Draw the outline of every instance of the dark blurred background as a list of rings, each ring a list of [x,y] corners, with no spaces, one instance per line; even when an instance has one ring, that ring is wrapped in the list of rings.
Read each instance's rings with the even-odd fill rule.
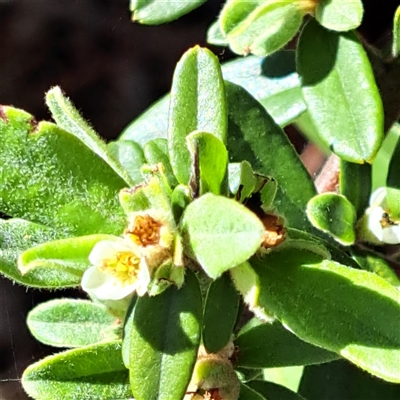
[[[172,23],[155,27],[143,26],[130,22],[129,0],[0,0],[0,104],[10,105],[27,110],[38,119],[51,119],[44,103],[44,94],[51,86],[60,85],[82,113],[91,123],[100,135],[107,139],[116,138],[126,125],[143,111],[154,101],[169,90],[174,67],[184,51],[196,44],[205,45],[206,30],[218,13],[224,0],[210,0],[197,10]],[[27,399],[20,388],[20,383],[16,381],[26,366],[46,355],[60,350],[41,345],[32,339],[25,325],[26,313],[37,304],[51,298],[75,296],[80,293],[68,291],[48,293],[19,287],[0,277],[0,400],[14,400]],[[380,43],[390,40],[390,27],[398,0],[365,0],[366,11],[362,31],[369,42]],[[212,47],[222,62],[233,57],[227,49]]]

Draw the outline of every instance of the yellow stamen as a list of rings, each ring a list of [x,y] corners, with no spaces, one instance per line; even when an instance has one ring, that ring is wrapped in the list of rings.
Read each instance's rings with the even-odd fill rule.
[[[162,224],[150,216],[146,215],[140,216],[140,215],[135,217],[132,226],[128,227],[125,233],[129,235],[133,241],[144,246],[153,245],[158,244],[160,240],[160,231]]]
[[[103,260],[102,269],[107,270],[110,274],[114,275],[117,279],[128,284],[132,283],[137,279],[139,268],[140,262],[140,258],[132,252],[126,251],[124,252],[119,252],[111,258],[105,259]]]

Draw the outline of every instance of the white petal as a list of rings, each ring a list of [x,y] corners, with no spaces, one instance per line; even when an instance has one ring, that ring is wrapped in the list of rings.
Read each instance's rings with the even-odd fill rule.
[[[82,278],[81,285],[83,290],[100,300],[118,300],[124,298],[135,290],[135,283],[127,285],[123,284],[112,275],[104,271],[97,266],[93,266],[86,270]]]
[[[115,241],[107,240],[103,240],[96,243],[91,252],[89,256],[89,260],[92,265],[96,265],[101,266],[104,260],[113,257],[116,253],[126,251],[132,251],[130,246],[122,239],[119,239]]]
[[[383,237],[382,241],[388,244],[399,244],[400,242],[400,225],[391,225],[384,228],[383,227],[382,237]]]
[[[384,211],[381,207],[370,207],[372,208],[367,209],[367,226],[370,233],[378,239],[378,241],[382,242],[383,240],[383,229],[380,221],[381,221]]]
[[[150,283],[150,274],[149,269],[146,262],[144,258],[142,258],[140,264],[140,270],[139,268],[135,289],[138,296],[143,296],[147,291],[148,284]]]
[[[378,206],[385,207],[386,203],[386,194],[387,196],[386,188],[384,187],[380,187],[373,192],[370,197],[370,206]]]

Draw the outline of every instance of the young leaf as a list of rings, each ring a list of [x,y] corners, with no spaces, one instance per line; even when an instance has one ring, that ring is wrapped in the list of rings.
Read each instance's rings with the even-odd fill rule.
[[[341,358],[337,354],[312,345],[301,340],[288,330],[283,327],[279,322],[269,323],[263,323],[255,318],[256,323],[250,320],[251,328],[244,327],[235,340],[235,344],[238,348],[238,357],[237,366],[253,368],[269,368],[304,365],[317,364]]]
[[[63,232],[63,235],[86,235],[94,233],[120,234],[125,224],[125,217],[118,203],[117,193],[127,184],[110,168],[109,165],[95,154],[73,135],[62,130],[52,123],[44,122],[36,123],[29,113],[9,107],[2,107],[0,122],[0,170],[2,178],[2,195],[0,199],[0,211],[11,216],[23,218],[55,228]]]
[[[309,366],[305,368],[298,392],[308,400],[334,400],[338,399],[365,400],[398,400],[400,397],[400,385],[392,384],[376,378],[352,365],[344,360],[340,360],[316,366]]]
[[[272,0],[268,1],[256,0],[243,2],[242,0],[233,0],[226,3],[221,13],[219,21],[222,33],[226,38],[232,50],[238,54],[245,55],[252,53],[258,56],[262,56],[270,54],[284,46],[298,31],[302,22],[305,12],[302,10],[300,2],[293,0]]]
[[[390,161],[388,170],[387,181],[387,186],[398,189],[400,189],[400,173],[399,175],[400,167],[400,140],[397,140],[397,143],[391,158]]]
[[[230,163],[228,166],[228,171],[230,192],[235,195],[235,197],[238,201],[242,203],[246,199],[250,197],[254,190],[257,184],[257,180],[252,169],[250,164],[246,161],[242,161],[241,163]]]
[[[36,363],[31,365],[24,371],[21,381],[23,388],[29,396],[36,400],[52,400],[56,399],[73,400],[80,398],[87,400],[112,399],[128,399],[132,397],[128,377],[128,370],[124,367],[121,356],[121,341],[117,341],[101,344],[97,344],[67,351],[47,357]]]
[[[161,163],[165,170],[165,174],[169,183],[170,187],[174,187],[178,184],[174,174],[169,160],[168,145],[168,141],[163,138],[157,138],[146,143],[143,148],[146,159],[149,164],[154,165]]]
[[[130,0],[130,9],[132,13],[132,20],[137,21],[142,24],[151,25],[157,25],[173,21],[195,9],[205,2],[207,0],[182,0],[178,1],[170,0]]]
[[[22,276],[17,267],[17,259],[20,253],[29,248],[42,243],[56,239],[60,236],[60,233],[48,227],[33,223],[20,219],[11,219],[6,221],[0,219],[0,273],[12,280],[24,285],[34,287],[57,289],[60,281],[58,271],[48,271],[44,274],[39,270],[34,270]]]
[[[271,382],[259,380],[252,380],[246,384],[252,389],[263,395],[266,399],[271,400],[305,400],[303,397],[289,389],[284,386]]]
[[[363,5],[361,0],[347,0],[344,6],[343,0],[322,0],[317,3],[315,11],[315,18],[323,27],[336,31],[348,31],[356,28],[361,24],[363,13]]]
[[[25,251],[18,257],[18,267],[23,275],[33,270],[38,270],[44,277],[49,270],[52,274],[56,272],[60,273],[60,286],[75,286],[79,285],[83,273],[90,265],[89,260],[89,256],[95,244],[102,240],[115,240],[117,237],[109,235],[92,235],[88,236],[63,239],[40,244]]]
[[[230,340],[232,335],[238,312],[240,298],[228,274],[223,274],[221,277],[211,283],[208,290],[204,307],[203,328],[202,334],[204,345],[208,353],[216,353],[226,346]]]
[[[307,215],[311,223],[318,229],[328,233],[340,243],[344,245],[350,245],[354,243],[355,239],[355,231],[356,213],[353,206],[344,196],[333,193],[322,193],[312,198],[307,205]]]
[[[141,183],[144,179],[141,172],[141,168],[146,162],[144,155],[143,150],[139,144],[131,140],[119,140],[121,141],[112,142],[107,145],[108,152],[119,162],[126,172],[134,185]]]
[[[368,206],[372,183],[372,167],[368,164],[358,164],[350,163],[340,159],[340,193],[350,201],[356,210],[357,218],[360,218],[364,213]]]
[[[170,160],[173,170],[178,181],[183,184],[187,184],[190,178],[191,164],[191,158],[187,147],[186,136],[196,130],[212,133],[225,144],[227,132],[227,115],[225,91],[220,66],[217,58],[208,50],[196,46],[185,53],[176,66],[171,91],[171,96],[169,116],[168,137]]]
[[[263,237],[264,227],[259,218],[244,206],[233,200],[224,197],[207,194],[192,202],[186,209],[181,220],[182,233],[184,242],[192,254],[211,278],[216,279],[224,272],[245,261],[255,253],[260,246]]]
[[[379,148],[383,139],[383,112],[382,103],[369,60],[359,40],[353,32],[339,34],[332,31],[327,30],[314,21],[310,21],[303,30],[299,40],[297,52],[297,59],[298,71],[301,77],[303,94],[308,110],[321,139],[339,156],[347,161],[358,163],[371,162]]]
[[[111,341],[118,339],[117,330],[118,324],[114,316],[108,313],[105,307],[90,301],[67,299],[56,299],[41,304],[30,311],[27,317],[27,324],[33,336],[42,343],[57,347],[79,347],[93,344],[98,342]]]
[[[201,325],[202,309],[200,289],[196,277],[188,270],[185,284],[179,290],[172,286],[159,295],[152,297],[145,296],[138,298],[134,311],[133,320],[130,335],[130,355],[129,359],[131,387],[136,400],[182,400],[190,379],[196,358],[201,334]]]
[[[267,400],[267,398],[250,387],[246,384],[242,383],[240,383],[240,392],[239,399],[237,400]]]
[[[226,180],[228,157],[227,151],[224,145],[217,137],[210,133],[195,131],[188,135],[187,138],[188,147],[195,164],[195,169],[198,169],[199,191],[200,195],[210,192],[217,195],[222,194],[227,195],[227,184]]]
[[[135,183],[121,166],[118,160],[108,152],[106,144],[101,140],[99,136],[87,122],[82,117],[72,103],[62,92],[61,88],[56,86],[47,92],[45,99],[53,118],[59,127],[75,136],[79,139],[91,150],[106,162],[114,171],[118,175],[129,185],[133,186]]]
[[[228,152],[231,162],[240,162],[244,159],[251,163],[253,170],[267,176],[272,176],[278,181],[278,189],[274,204],[279,212],[285,216],[288,226],[300,229],[307,229],[311,228],[304,211],[308,200],[316,194],[314,184],[291,144],[279,126],[278,127],[261,105],[245,90],[239,86],[226,82],[226,89],[228,102],[229,118]]]
[[[393,24],[393,36],[392,53],[393,57],[398,57],[400,53],[400,7],[399,5],[395,13]]]
[[[252,265],[260,280],[259,304],[274,313],[278,319],[301,339],[334,352],[336,352],[372,374],[388,381],[400,383],[400,372],[398,366],[400,354],[400,333],[397,322],[400,318],[400,292],[383,279],[372,273],[345,267],[332,261],[324,260],[310,252],[287,248],[284,252],[274,252],[268,255],[262,260],[252,259]]]
[[[226,46],[229,44],[228,43],[220,28],[219,21],[217,20],[208,28],[207,33],[207,43],[219,46]]]

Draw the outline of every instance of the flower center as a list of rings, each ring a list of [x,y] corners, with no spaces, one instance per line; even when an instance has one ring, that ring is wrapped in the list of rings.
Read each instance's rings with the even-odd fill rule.
[[[105,270],[116,277],[119,281],[128,283],[129,284],[133,283],[137,279],[139,268],[140,262],[140,258],[135,255],[134,253],[126,251],[127,252],[118,252],[114,257],[103,260],[102,269]]]
[[[385,212],[384,214],[383,212],[382,219],[381,218],[380,223],[383,229],[384,228],[390,226],[397,225],[396,223],[390,220],[389,215]]]
[[[133,223],[133,226],[130,226],[125,233],[129,235],[133,235],[133,240],[144,246],[153,245],[158,244],[160,240],[160,229],[162,224],[154,219],[148,215],[142,216],[136,216]]]

